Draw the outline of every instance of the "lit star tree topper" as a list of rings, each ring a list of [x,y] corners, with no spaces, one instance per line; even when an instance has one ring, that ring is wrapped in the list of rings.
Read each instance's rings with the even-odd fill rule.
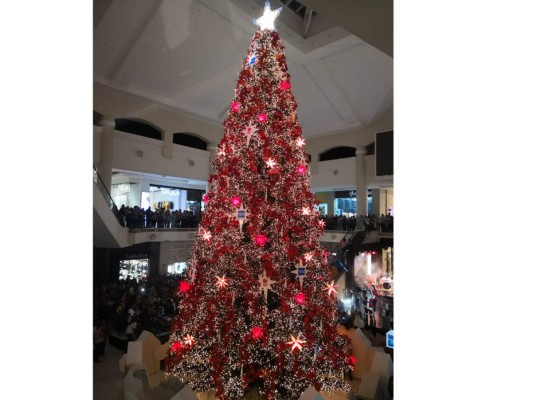
[[[253,20],[254,25],[258,25],[261,30],[269,30],[274,31],[275,29],[274,20],[278,17],[282,10],[282,7],[279,8],[273,11],[271,9],[269,0],[265,2],[264,12],[262,16],[258,19]]]

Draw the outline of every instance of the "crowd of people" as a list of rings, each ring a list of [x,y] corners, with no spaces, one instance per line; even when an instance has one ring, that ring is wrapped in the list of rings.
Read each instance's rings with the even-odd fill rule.
[[[122,280],[104,284],[95,291],[93,298],[93,315],[95,319],[93,326],[94,362],[100,361],[104,353],[106,340],[111,334],[118,338],[131,341],[136,340],[139,334],[144,330],[149,331],[156,335],[161,336],[162,342],[166,340],[164,336],[170,334],[170,327],[173,319],[178,311],[178,299],[175,295],[177,288],[178,276],[169,274],[162,276],[151,276],[138,282],[134,279]]]
[[[188,210],[182,210],[180,209],[172,211],[168,209],[159,208],[152,210],[150,206],[146,210],[138,206],[130,207],[123,205],[119,209],[113,204],[113,211],[117,217],[122,226],[128,227],[130,229],[141,229],[154,228],[158,229],[171,228],[196,228],[200,220],[200,215]]]
[[[167,209],[159,208],[152,210],[149,206],[146,210],[138,206],[130,207],[122,205],[120,209],[113,205],[113,211],[122,225],[131,229],[148,229],[185,228],[197,228],[200,221],[201,215],[192,211],[179,209],[171,211]],[[373,230],[378,230],[382,232],[393,232],[393,216],[389,213],[387,215],[381,214],[380,218],[374,214],[366,216],[319,216],[325,223],[325,230],[332,230],[353,231],[357,229],[370,231]]]
[[[387,215],[381,214],[380,218],[374,214],[367,216],[350,217],[342,216],[323,216],[319,217],[325,222],[325,230],[333,230],[352,231],[357,229],[361,230],[364,229],[368,231],[375,230],[379,230],[382,232],[393,232],[393,216],[389,213]]]

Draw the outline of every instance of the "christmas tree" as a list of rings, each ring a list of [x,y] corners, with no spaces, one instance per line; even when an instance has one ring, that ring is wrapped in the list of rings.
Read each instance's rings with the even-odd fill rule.
[[[267,1],[264,16],[255,22],[262,27],[256,31],[242,65],[229,115],[224,123],[225,132],[213,163],[215,173],[210,178],[210,189],[203,198],[206,205],[188,264],[188,278],[180,282],[178,294],[180,298],[179,314],[174,322],[167,359],[167,370],[199,392],[215,389],[218,399],[242,399],[248,387],[254,386],[267,399],[298,398],[309,385],[320,391],[349,390],[349,385],[343,381],[343,370],[346,365],[346,336],[338,334],[336,287],[330,275],[326,250],[317,243],[324,227],[314,207],[317,202],[309,187],[309,165],[304,149],[305,142],[296,115],[297,105],[293,96],[282,43],[272,23],[280,10],[271,11]]]

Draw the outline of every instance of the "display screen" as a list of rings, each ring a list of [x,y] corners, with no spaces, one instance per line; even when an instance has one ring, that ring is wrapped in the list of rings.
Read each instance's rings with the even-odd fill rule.
[[[393,131],[384,132],[376,133],[376,156],[375,154],[376,162],[376,176],[384,176],[393,175]]]

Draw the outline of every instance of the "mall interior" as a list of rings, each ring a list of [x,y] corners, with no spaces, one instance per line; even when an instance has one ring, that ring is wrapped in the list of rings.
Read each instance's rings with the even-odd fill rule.
[[[223,122],[227,116],[241,66],[256,27],[251,21],[263,14],[264,0],[171,0],[155,1],[93,0],[93,252],[94,326],[106,320],[108,333],[103,354],[95,354],[93,373],[93,399],[175,398],[182,386],[166,381],[159,367],[145,367],[144,379],[131,369],[134,345],[149,332],[163,345],[168,341],[170,322],[178,315],[174,295],[178,280],[187,273],[187,263],[197,234],[214,157],[224,133]],[[391,399],[393,395],[393,301],[394,297],[393,72],[392,1],[357,2],[306,0],[271,0],[272,9],[283,7],[275,26],[285,46],[285,53],[311,173],[310,186],[319,203],[316,208],[326,226],[319,242],[330,251],[329,262],[338,290],[339,309],[345,330],[350,332],[358,363],[350,383],[353,392],[337,394],[330,398]],[[197,398],[214,398],[213,394],[197,394]]]

